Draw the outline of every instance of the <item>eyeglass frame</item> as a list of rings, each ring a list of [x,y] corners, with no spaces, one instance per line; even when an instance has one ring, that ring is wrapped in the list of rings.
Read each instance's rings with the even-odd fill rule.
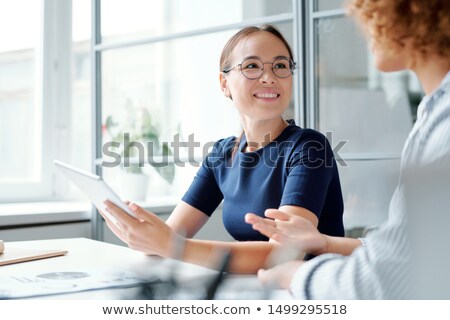
[[[273,61],[271,62],[263,62],[259,57],[255,56],[251,56],[246,58],[241,62],[241,63],[233,67],[226,69],[222,70],[223,73],[227,74],[234,69],[238,67],[240,67],[241,72],[244,77],[250,80],[256,80],[260,78],[264,73],[264,70],[265,64],[272,64],[272,68],[271,69],[274,74],[277,78],[283,79],[287,78],[292,75],[294,71],[296,68],[296,62],[290,58],[286,56],[281,56],[275,57]],[[262,66],[261,73],[262,74],[255,78],[250,78],[245,75],[242,68],[243,63],[247,60],[252,60],[252,59],[261,61]],[[289,61],[290,69],[291,73],[285,77],[281,77],[277,75],[273,68],[274,66],[274,62],[278,60],[282,60],[284,59],[288,61]]]

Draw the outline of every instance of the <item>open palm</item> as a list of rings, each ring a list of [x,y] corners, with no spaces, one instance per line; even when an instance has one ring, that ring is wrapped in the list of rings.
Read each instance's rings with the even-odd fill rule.
[[[269,209],[265,211],[266,218],[262,218],[254,214],[250,213],[246,215],[246,222],[252,225],[253,228],[271,239],[280,243],[289,244],[304,252],[316,255],[326,251],[328,244],[326,236],[320,233],[314,225],[307,219],[275,209]]]

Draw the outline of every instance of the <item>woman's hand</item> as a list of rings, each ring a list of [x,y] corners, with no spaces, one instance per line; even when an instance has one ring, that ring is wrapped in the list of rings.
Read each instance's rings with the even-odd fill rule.
[[[110,229],[123,241],[131,248],[142,252],[148,255],[158,255],[162,257],[170,257],[172,246],[171,244],[174,237],[180,237],[172,231],[166,223],[153,213],[145,210],[134,203],[127,204],[137,218],[132,217],[121,209],[109,201],[105,201],[106,211],[117,219],[118,226],[103,214],[102,215]]]
[[[265,216],[270,219],[263,218],[251,213],[247,214],[245,218],[246,222],[252,225],[253,229],[258,231],[264,235],[277,242],[291,245],[304,252],[316,255],[327,252],[329,244],[327,237],[319,232],[314,224],[310,221],[297,215],[290,214],[281,210],[271,209],[265,210]]]
[[[276,266],[270,269],[265,270],[261,269],[258,272],[258,278],[261,283],[271,289],[275,289],[280,288],[285,289],[289,289],[292,279],[295,273],[298,269],[303,263],[302,261],[295,260],[297,261],[290,261]]]

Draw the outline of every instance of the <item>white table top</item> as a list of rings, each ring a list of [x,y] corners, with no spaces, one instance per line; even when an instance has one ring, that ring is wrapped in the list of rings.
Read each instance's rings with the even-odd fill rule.
[[[5,281],[9,278],[20,279],[24,278],[33,280],[35,275],[54,273],[62,274],[75,273],[90,273],[93,277],[98,272],[105,272],[109,270],[115,270],[130,273],[142,279],[149,280],[173,278],[179,285],[174,298],[195,299],[202,298],[208,285],[217,274],[215,271],[187,263],[156,257],[150,257],[128,248],[93,240],[81,238],[71,239],[41,240],[37,241],[7,242],[5,251],[10,246],[39,249],[53,249],[68,250],[68,254],[64,256],[14,264],[0,267],[0,292],[8,286]],[[229,275],[218,291],[216,297],[220,299],[253,299],[268,298],[255,276]],[[146,298],[136,294],[142,289],[128,289],[98,290],[48,296],[52,299],[131,299]],[[287,293],[282,294],[278,292],[276,298],[285,299],[290,297]],[[62,281],[58,283],[68,283]]]

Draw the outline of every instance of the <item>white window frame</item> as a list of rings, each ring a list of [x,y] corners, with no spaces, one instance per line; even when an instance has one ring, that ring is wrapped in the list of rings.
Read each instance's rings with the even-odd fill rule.
[[[40,170],[35,180],[30,180],[22,182],[0,184],[0,203],[60,200],[69,186],[55,172],[53,165],[53,158],[65,159],[69,151],[67,144],[70,132],[71,78],[72,12],[72,0],[42,0],[40,13],[40,35],[39,44],[35,49],[35,106],[37,115],[35,119],[37,133],[31,146],[23,146],[42,149],[34,154],[42,155],[36,161]]]

